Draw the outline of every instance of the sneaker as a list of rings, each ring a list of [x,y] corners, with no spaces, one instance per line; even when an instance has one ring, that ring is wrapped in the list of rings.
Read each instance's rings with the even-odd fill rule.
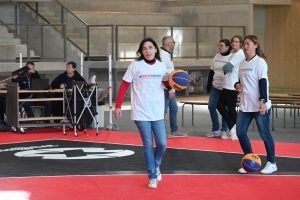
[[[220,131],[213,131],[211,132],[206,134],[206,137],[211,138],[216,137],[220,137],[221,133]]]
[[[150,183],[148,184],[148,188],[152,188],[153,189],[157,188],[158,183],[157,180],[158,179],[150,179]]]
[[[222,137],[222,135],[226,135],[227,133],[227,131],[221,131],[221,133],[220,137]]]
[[[237,171],[242,174],[246,174],[248,172],[246,171],[242,168],[241,168]]]
[[[161,181],[162,179],[162,175],[159,168],[160,167],[156,168],[157,174],[156,172],[157,177],[157,181]]]
[[[226,132],[222,132],[221,134],[221,138],[225,140],[227,139],[231,139],[231,135],[230,134]]]
[[[183,133],[179,130],[175,131],[171,133],[173,136],[174,137],[185,137],[189,136],[185,133]]]
[[[261,170],[260,173],[265,174],[270,174],[277,171],[277,167],[275,162],[274,164],[268,161],[264,169]]]
[[[236,132],[236,125],[234,125],[230,131],[231,139],[234,140],[238,140],[238,138]]]
[[[170,139],[174,137],[173,135],[167,132],[166,133],[166,138]]]

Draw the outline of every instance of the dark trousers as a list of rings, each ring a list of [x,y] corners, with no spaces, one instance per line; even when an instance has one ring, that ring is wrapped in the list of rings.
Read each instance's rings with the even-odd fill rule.
[[[222,116],[225,120],[228,125],[229,129],[230,131],[235,124],[236,124],[237,114],[236,107],[238,92],[234,90],[223,89],[218,102],[217,109]],[[226,108],[227,106],[227,110]]]
[[[43,106],[44,108],[44,116],[46,117],[50,117],[51,115],[51,102],[49,101],[41,101],[39,102],[25,102],[21,105],[23,106],[26,113],[27,113],[27,117],[35,117],[33,112],[31,108],[31,106]]]

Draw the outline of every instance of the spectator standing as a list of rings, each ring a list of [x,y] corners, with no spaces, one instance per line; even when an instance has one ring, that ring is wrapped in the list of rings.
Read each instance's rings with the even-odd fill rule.
[[[170,134],[167,130],[166,132],[166,136],[167,138],[180,137],[185,137],[189,136],[185,133],[183,133],[178,129],[177,122],[177,117],[178,107],[176,98],[176,94],[174,89],[168,90],[167,88],[164,90],[165,94],[165,116],[167,113],[169,107],[169,116],[171,133]],[[173,63],[171,55],[176,43],[175,42],[174,38],[171,36],[164,36],[162,40],[162,45],[160,53],[162,61],[165,65],[167,69],[169,74],[173,71],[174,71],[174,63]]]

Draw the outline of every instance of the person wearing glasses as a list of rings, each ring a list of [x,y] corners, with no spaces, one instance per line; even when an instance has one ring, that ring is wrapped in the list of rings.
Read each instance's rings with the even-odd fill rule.
[[[169,107],[169,116],[171,133],[170,134],[167,130],[166,133],[166,137],[168,138],[181,137],[185,137],[189,136],[187,134],[182,132],[178,129],[177,122],[177,117],[178,107],[176,98],[176,94],[174,89],[169,90],[168,91],[167,86],[164,91],[165,93],[165,116],[167,113]],[[175,41],[173,37],[171,36],[164,36],[162,40],[162,45],[161,49],[160,54],[162,61],[165,65],[169,73],[171,73],[174,69],[174,63],[173,63],[171,55],[173,50],[175,46]]]
[[[227,133],[228,126],[224,118],[222,118],[222,127],[220,131],[220,129],[218,112],[217,111],[217,105],[224,86],[224,74],[223,67],[228,61],[231,55],[231,50],[232,48],[228,39],[223,39],[219,41],[218,50],[219,48],[219,53],[215,55],[215,56],[212,62],[208,79],[207,86],[207,91],[210,92],[208,107],[212,123],[212,131],[206,134],[206,137],[211,138],[216,137],[220,137],[222,133],[223,135]]]

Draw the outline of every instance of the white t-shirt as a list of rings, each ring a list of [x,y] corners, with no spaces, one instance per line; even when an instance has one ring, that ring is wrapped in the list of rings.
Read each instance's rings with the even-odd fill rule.
[[[173,61],[171,59],[171,54],[165,50],[164,49],[160,49],[160,56],[162,60],[162,61],[165,65],[169,74],[173,71],[175,70]],[[164,85],[164,89],[168,89],[165,87]],[[173,92],[175,92],[174,88],[173,90],[172,88]]]
[[[164,86],[162,81],[167,81],[169,74],[164,64],[158,60],[156,60],[156,63],[152,65],[147,64],[144,60],[139,61],[133,61],[129,66],[126,72],[123,77],[124,81],[131,83],[131,120],[148,121],[155,121],[159,120],[164,119],[164,97]]]
[[[229,60],[229,61],[234,67],[231,72],[227,73],[224,77],[224,84],[223,88],[230,90],[235,90],[234,85],[237,81],[238,83],[238,75],[240,62],[244,59],[245,59],[245,55],[242,49],[241,49],[236,52],[232,54]]]
[[[260,101],[259,100],[260,95],[259,84],[259,80],[263,78],[267,79],[267,98],[269,98],[269,91],[268,70],[268,66],[265,60],[262,58],[256,55],[253,59],[248,62],[245,59],[241,61],[239,71],[239,77],[240,81],[243,86],[243,90],[240,94],[240,109],[244,112],[259,112]],[[271,101],[268,99],[266,103],[268,110],[271,106]]]
[[[219,52],[214,58],[212,62],[211,67],[210,69],[214,71],[213,81],[212,84],[216,89],[221,90],[223,89],[224,81],[224,74],[223,67],[228,61],[231,55],[232,54],[230,54],[226,56],[222,56]]]
[[[160,56],[162,60],[162,61],[165,65],[167,69],[167,70],[170,74],[175,68],[174,69],[174,64],[172,60],[171,59],[171,54],[163,49],[160,49]]]

